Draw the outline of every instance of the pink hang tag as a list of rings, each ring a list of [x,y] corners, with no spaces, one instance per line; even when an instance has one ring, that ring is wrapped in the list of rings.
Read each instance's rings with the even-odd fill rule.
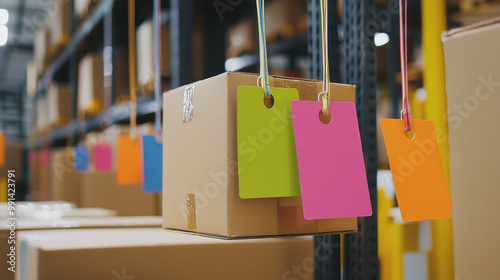
[[[370,216],[372,212],[359,130],[355,106],[351,103],[341,102],[330,102],[330,108],[331,122],[325,125],[319,118],[322,108],[322,102],[308,101],[291,101],[299,174],[302,197],[304,217],[308,220]]]
[[[112,169],[112,152],[111,145],[107,143],[99,143],[94,146],[94,162],[95,170],[98,172],[110,172]]]
[[[49,154],[48,150],[44,149],[42,150],[40,150],[39,155],[40,163],[42,167],[47,167],[49,164]]]

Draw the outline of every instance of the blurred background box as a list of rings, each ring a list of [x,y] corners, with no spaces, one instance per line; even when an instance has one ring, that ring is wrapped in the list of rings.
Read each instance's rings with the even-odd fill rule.
[[[258,48],[257,27],[257,23],[254,17],[248,17],[241,20],[236,24],[232,25],[228,28],[227,35],[227,57],[235,57],[244,54],[248,54],[256,52]]]
[[[48,54],[50,59],[54,59],[58,55],[59,55],[65,46],[69,45],[71,39],[70,34],[71,30],[70,13],[71,12],[70,1],[66,0],[51,0],[48,12],[49,12],[48,21],[48,27],[50,30],[50,35],[49,50]]]
[[[83,229],[19,232],[18,238],[26,250],[17,249],[19,256],[19,269],[15,279],[68,279],[77,280],[100,279],[174,279],[179,280],[202,279],[276,280],[294,276],[294,267],[301,267],[301,279],[308,280],[314,279],[314,243],[311,237],[278,239],[274,238],[258,240],[241,240],[227,241],[158,229]]]
[[[27,72],[26,77],[27,85],[26,83],[27,89],[27,91],[30,96],[34,95],[36,91],[38,81],[37,76],[37,69],[34,59],[27,64]]]
[[[42,28],[37,30],[35,37],[34,46],[34,59],[37,70],[37,75],[39,79],[44,73],[48,66],[49,61],[48,56],[50,33],[49,29],[45,28]]]
[[[77,24],[79,24],[84,21],[83,20],[87,18],[100,1],[101,0],[74,0],[74,11],[76,19]]]
[[[51,151],[51,155],[50,184],[49,182],[51,197],[54,200],[67,201],[73,203],[78,206],[80,206],[81,187],[80,174],[74,170],[73,155],[73,148],[59,148]]]
[[[19,182],[23,176],[23,147],[22,143],[8,142],[5,146],[5,165],[0,167],[0,177],[8,177],[8,170],[14,170],[15,178],[16,182]]]
[[[133,186],[119,186],[116,181],[116,172],[105,173],[88,172],[80,174],[81,191],[80,202],[82,207],[100,207],[115,210],[119,216],[129,216],[156,215],[158,205],[157,194],[150,194],[144,193],[141,185]]]
[[[154,54],[153,47],[154,43],[153,36],[153,25],[152,20],[147,20],[138,27],[136,31],[136,44],[137,90],[138,93],[143,96],[148,95],[152,95],[154,91]],[[162,77],[170,76],[171,67],[170,56],[170,26],[167,24],[162,24],[160,32],[161,42],[161,66],[160,72]],[[168,90],[168,85],[163,82],[162,89],[164,90]]]
[[[68,85],[63,84],[51,83],[49,88],[47,94],[48,121],[48,125],[52,127],[60,127],[68,124],[72,117],[71,112],[72,108],[68,105],[71,104],[71,91]]]
[[[91,53],[82,58],[79,63],[78,70],[78,98],[77,107],[80,114],[84,114],[85,117],[90,117],[99,114],[104,108],[104,87],[103,64],[103,60],[102,56],[96,53]]]
[[[269,42],[275,42],[281,39],[290,39],[298,34],[307,32],[307,3],[303,0],[276,0],[266,5],[265,17],[266,39]]]

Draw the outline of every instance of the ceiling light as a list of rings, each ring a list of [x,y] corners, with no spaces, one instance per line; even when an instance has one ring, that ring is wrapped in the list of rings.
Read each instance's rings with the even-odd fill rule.
[[[4,9],[0,9],[0,25],[6,25],[9,19],[9,14],[8,10]]]
[[[374,37],[375,45],[376,47],[382,46],[388,43],[390,39],[387,33],[385,33],[377,32]]]
[[[0,46],[5,46],[8,40],[8,28],[6,26],[2,25],[0,25]]]

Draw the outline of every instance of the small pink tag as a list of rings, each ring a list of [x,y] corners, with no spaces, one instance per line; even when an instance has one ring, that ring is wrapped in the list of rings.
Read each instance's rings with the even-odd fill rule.
[[[308,220],[370,216],[372,212],[360,137],[355,106],[351,103],[341,102],[330,102],[331,123],[325,124],[318,118],[322,108],[322,103],[313,101],[291,101],[300,181],[303,205],[304,217]]]
[[[110,172],[112,169],[112,152],[111,145],[107,143],[99,143],[94,146],[94,157],[95,163],[94,161],[95,168],[97,172]]]
[[[48,167],[49,163],[49,154],[48,150],[44,149],[39,152],[40,163],[42,167]]]
[[[28,156],[28,163],[30,164],[34,164],[36,158],[36,154],[34,150],[30,150]]]

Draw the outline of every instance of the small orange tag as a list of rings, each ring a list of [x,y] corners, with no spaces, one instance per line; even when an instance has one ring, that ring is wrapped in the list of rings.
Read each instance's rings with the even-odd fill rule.
[[[128,135],[120,135],[117,140],[117,183],[120,185],[141,185],[142,181],[142,166],[141,143],[140,137],[138,137],[134,140]]]
[[[5,134],[4,132],[0,132],[0,167],[3,167],[5,164]]]
[[[452,208],[443,165],[432,121],[416,120],[410,121],[414,132],[414,138],[410,139],[405,133],[405,121],[396,119],[382,119],[381,124],[397,198],[402,217],[405,222],[426,220],[448,218],[452,218]]]

